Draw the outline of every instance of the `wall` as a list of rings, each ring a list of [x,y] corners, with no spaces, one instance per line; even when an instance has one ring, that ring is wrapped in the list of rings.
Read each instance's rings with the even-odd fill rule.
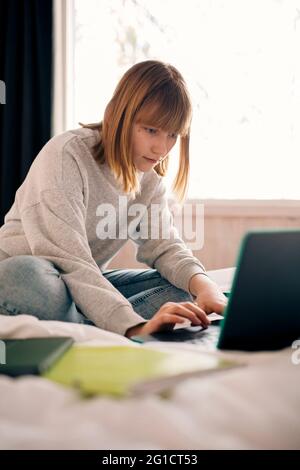
[[[240,242],[246,231],[252,229],[277,228],[300,228],[300,201],[282,200],[263,201],[253,200],[229,200],[225,201],[221,200],[208,200],[201,201],[204,205],[204,242],[202,250],[194,250],[194,255],[200,259],[207,269],[217,269],[227,267],[234,266],[236,262],[237,253]],[[135,260],[135,247],[133,243],[129,241],[115,257],[109,265],[110,269],[117,268],[142,268],[146,267]],[[190,203],[195,204],[200,201],[190,200]],[[195,221],[192,222],[196,226]]]

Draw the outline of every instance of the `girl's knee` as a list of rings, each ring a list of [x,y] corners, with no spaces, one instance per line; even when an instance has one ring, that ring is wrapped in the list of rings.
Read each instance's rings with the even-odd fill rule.
[[[60,273],[52,263],[42,258],[28,255],[22,255],[9,258],[0,263],[0,313],[14,314],[25,313],[34,315],[41,319],[64,319],[67,312],[74,307],[73,302],[66,285],[61,278]]]
[[[44,274],[49,273],[55,274],[59,277],[59,273],[52,263],[42,258],[36,256],[30,255],[21,255],[4,259],[0,264],[0,279],[3,278],[8,283],[10,278],[14,283],[19,282],[23,282],[27,280],[32,284],[37,280],[40,280]]]

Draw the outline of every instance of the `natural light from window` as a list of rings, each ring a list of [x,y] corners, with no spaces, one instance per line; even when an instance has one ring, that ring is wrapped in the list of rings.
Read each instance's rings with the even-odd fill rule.
[[[300,0],[189,0],[185,2],[170,0],[74,0],[75,18],[74,114],[72,120],[75,128],[81,122],[96,122],[101,120],[105,106],[109,100],[120,77],[131,65],[139,61],[154,58],[169,62],[179,69],[187,81],[193,103],[193,118],[191,140],[191,173],[188,197],[192,198],[249,199],[300,199],[300,172]],[[177,164],[175,149],[172,161],[168,185],[175,174]]]

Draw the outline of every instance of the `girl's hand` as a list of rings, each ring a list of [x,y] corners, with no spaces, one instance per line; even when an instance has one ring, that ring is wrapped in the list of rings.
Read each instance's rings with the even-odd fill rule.
[[[220,314],[222,314],[226,306],[228,301],[226,297],[222,292],[217,284],[208,278],[204,278],[206,279],[202,279],[202,285],[198,287],[195,303],[204,311],[208,314],[214,312]]]
[[[125,336],[129,337],[139,334],[148,334],[172,328],[176,323],[184,323],[186,319],[190,320],[193,325],[200,325],[206,328],[210,323],[210,321],[202,308],[194,303],[190,302],[184,302],[178,303],[172,302],[168,302],[162,306],[148,322],[128,329]]]

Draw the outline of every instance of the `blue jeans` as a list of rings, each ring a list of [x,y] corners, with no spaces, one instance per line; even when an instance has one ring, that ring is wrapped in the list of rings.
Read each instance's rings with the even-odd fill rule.
[[[29,255],[21,255],[8,258],[0,262],[0,314],[10,315],[27,314],[35,316],[42,320],[55,320],[78,323],[93,324],[79,309],[74,302],[65,283],[62,279],[59,271],[54,264],[43,258]],[[169,301],[175,302],[192,301],[191,295],[169,283],[166,279],[162,278],[158,271],[154,269],[116,269],[103,272],[103,276],[130,302],[135,312],[148,320],[157,312],[162,305]]]

